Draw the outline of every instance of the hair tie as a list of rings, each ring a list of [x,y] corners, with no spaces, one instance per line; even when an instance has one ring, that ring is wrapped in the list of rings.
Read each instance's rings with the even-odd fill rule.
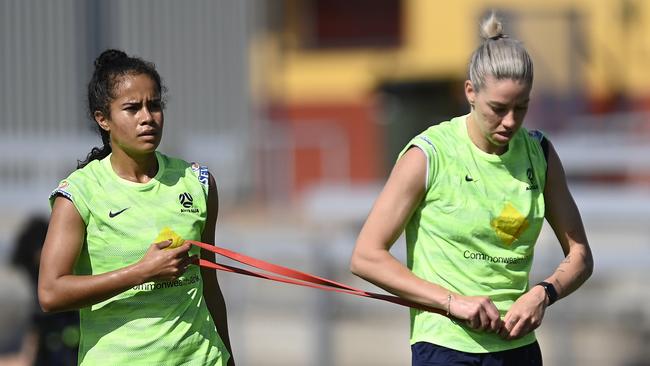
[[[508,35],[504,34],[497,34],[497,35],[490,37],[487,39],[494,40],[498,40],[502,38],[508,38]]]

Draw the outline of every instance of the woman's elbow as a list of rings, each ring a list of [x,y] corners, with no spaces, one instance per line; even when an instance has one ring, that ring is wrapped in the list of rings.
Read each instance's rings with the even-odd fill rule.
[[[351,273],[357,276],[365,279],[369,270],[368,268],[370,263],[365,255],[356,250],[351,257],[349,268]]]
[[[52,302],[46,297],[39,294],[38,298],[41,310],[45,313],[49,313],[54,312],[54,306]]]
[[[358,276],[360,275],[359,260],[357,256],[353,254],[350,261],[349,268],[350,272],[355,275]]]
[[[59,311],[55,295],[53,290],[44,288],[44,287],[39,285],[38,292],[38,299],[40,307],[44,313],[49,313]]]

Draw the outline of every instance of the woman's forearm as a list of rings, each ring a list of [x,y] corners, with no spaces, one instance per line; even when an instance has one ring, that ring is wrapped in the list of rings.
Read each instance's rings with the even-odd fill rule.
[[[446,309],[448,291],[439,286],[426,281],[416,276],[407,268],[387,251],[383,250],[374,250],[368,253],[356,250],[351,259],[350,268],[351,272],[356,275],[393,294],[405,299],[429,306],[442,309]]]
[[[588,246],[575,243],[572,245],[564,260],[559,265],[551,276],[546,279],[546,282],[553,283],[558,294],[558,299],[562,298],[567,296],[579,288],[591,275],[593,271],[593,260],[591,252]]]
[[[126,290],[143,282],[142,277],[136,265],[131,265],[118,270],[98,275],[87,275],[83,276],[75,275],[64,275],[48,281],[43,281],[38,291],[39,301],[44,312],[53,312],[74,310],[95,304],[110,298]]]

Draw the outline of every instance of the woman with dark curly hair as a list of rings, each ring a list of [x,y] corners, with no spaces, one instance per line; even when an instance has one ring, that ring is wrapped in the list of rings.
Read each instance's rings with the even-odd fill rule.
[[[164,117],[163,86],[154,65],[116,50],[106,50],[95,61],[95,70],[88,87],[89,112],[99,129],[103,143],[102,148],[95,148],[71,175],[60,183],[50,197],[52,212],[41,260],[38,294],[41,306],[46,312],[79,309],[81,335],[79,353],[79,364],[145,365],[233,365],[228,335],[225,304],[214,271],[199,268],[196,264],[199,255],[209,258],[210,254],[188,244],[172,247],[172,240],[157,240],[160,231],[170,228],[186,239],[213,243],[218,209],[217,191],[214,179],[205,167],[165,155],[157,151],[162,137]]]

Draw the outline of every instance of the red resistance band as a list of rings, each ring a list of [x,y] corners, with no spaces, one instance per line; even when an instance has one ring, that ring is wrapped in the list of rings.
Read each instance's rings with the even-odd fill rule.
[[[277,265],[209,244],[196,241],[185,240],[191,244],[249,266],[279,275],[279,276],[265,274],[223,264],[218,264],[202,259],[199,260],[199,265],[203,267],[265,279],[280,282],[330,291],[377,299],[401,305],[447,316],[446,312],[440,309],[430,307],[394,296],[368,292],[345,285],[331,280]]]

